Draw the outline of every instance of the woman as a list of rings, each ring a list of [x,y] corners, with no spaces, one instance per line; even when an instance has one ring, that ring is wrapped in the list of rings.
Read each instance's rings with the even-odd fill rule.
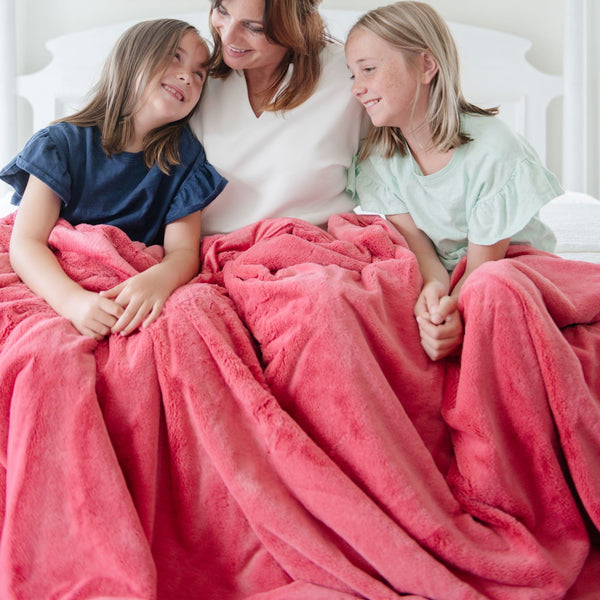
[[[319,0],[284,0],[266,3],[262,0],[215,0],[209,14],[215,44],[210,70],[214,78],[209,81],[199,112],[192,120],[192,128],[203,143],[210,160],[230,183],[214,206],[203,212],[203,233],[228,232],[267,217],[297,217],[320,226],[325,225],[330,215],[352,210],[353,206],[345,190],[346,170],[358,146],[361,123],[360,107],[349,97],[350,84],[342,47],[329,38],[318,10]]]

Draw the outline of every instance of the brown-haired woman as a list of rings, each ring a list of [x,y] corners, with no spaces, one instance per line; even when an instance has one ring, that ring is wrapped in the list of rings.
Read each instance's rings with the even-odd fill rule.
[[[319,0],[214,0],[210,14],[214,46],[209,72],[214,77],[209,79],[201,107],[192,120],[192,128],[204,145],[212,163],[229,181],[227,189],[203,215],[203,232],[208,233],[228,232],[267,217],[297,217],[322,227],[330,215],[353,210],[353,205],[345,191],[346,171],[358,146],[361,126],[361,110],[350,94],[350,82],[342,47],[332,40],[318,11]]]

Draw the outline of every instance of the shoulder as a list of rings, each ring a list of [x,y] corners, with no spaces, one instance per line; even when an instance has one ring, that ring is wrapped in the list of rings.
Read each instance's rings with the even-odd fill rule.
[[[99,137],[100,133],[96,127],[82,127],[66,122],[59,122],[51,125],[46,128],[49,136],[53,139],[58,141],[65,140],[72,142],[84,142],[95,137],[96,133]]]
[[[90,128],[83,128],[67,123],[62,122],[52,124],[36,132],[25,145],[20,154],[21,159],[26,160],[42,160],[49,159],[49,152],[57,155],[66,156],[70,155],[81,156],[84,148],[87,144],[92,142],[94,135]]]
[[[84,127],[78,126],[65,122],[60,122],[53,124],[37,133],[40,135],[36,138],[38,142],[45,141],[45,144],[55,147],[57,151],[76,157],[81,157],[83,152],[91,146],[100,146],[101,142],[101,135],[99,130],[95,127]]]
[[[347,189],[356,201],[364,209],[368,211],[386,214],[394,214],[406,212],[406,207],[403,200],[405,196],[404,189],[413,186],[414,173],[411,168],[410,160],[397,153],[391,157],[387,158],[375,153],[359,163],[356,160],[348,171],[348,182]]]
[[[358,171],[363,173],[367,176],[380,179],[385,182],[390,186],[394,187],[400,182],[414,174],[410,157],[401,155],[399,152],[395,152],[391,157],[385,157],[378,153],[371,154],[367,159],[358,164]]]
[[[336,42],[328,42],[321,51],[320,56],[322,71],[321,80],[326,83],[330,83],[339,84],[340,81],[345,81],[350,88],[350,74],[348,70],[343,46]]]
[[[205,155],[203,147],[201,143],[191,130],[189,126],[187,125],[182,128],[179,140],[179,148],[181,155],[181,157],[184,162],[188,159],[193,159],[198,157],[205,158]]]
[[[484,155],[495,156],[509,162],[518,162],[525,158],[538,158],[530,144],[499,117],[482,115],[462,114],[461,119],[461,130],[473,139],[467,145],[470,154],[475,153]]]

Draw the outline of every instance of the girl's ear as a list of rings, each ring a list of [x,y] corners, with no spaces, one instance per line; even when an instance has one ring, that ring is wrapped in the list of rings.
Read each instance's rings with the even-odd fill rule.
[[[438,64],[433,55],[428,52],[422,52],[420,56],[421,60],[422,73],[421,78],[421,83],[425,85],[430,83],[439,70]]]

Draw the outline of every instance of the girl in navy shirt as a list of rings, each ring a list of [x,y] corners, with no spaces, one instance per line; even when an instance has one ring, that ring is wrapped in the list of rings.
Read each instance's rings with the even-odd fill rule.
[[[193,26],[175,19],[161,19],[136,24],[122,35],[109,57],[90,101],[82,110],[36,133],[18,156],[0,172],[0,177],[16,189],[12,202],[19,205],[11,238],[10,257],[14,270],[35,293],[43,298],[61,315],[69,319],[79,332],[99,340],[110,333],[129,334],[141,325],[146,327],[156,319],[170,294],[193,277],[199,270],[200,213],[222,190],[226,182],[207,161],[202,147],[186,125],[199,101],[206,75],[207,47]],[[73,225],[82,223],[115,225],[136,241],[164,245],[164,258],[160,263],[99,294],[85,289],[68,277],[59,264],[48,245],[48,237],[60,216]]]

